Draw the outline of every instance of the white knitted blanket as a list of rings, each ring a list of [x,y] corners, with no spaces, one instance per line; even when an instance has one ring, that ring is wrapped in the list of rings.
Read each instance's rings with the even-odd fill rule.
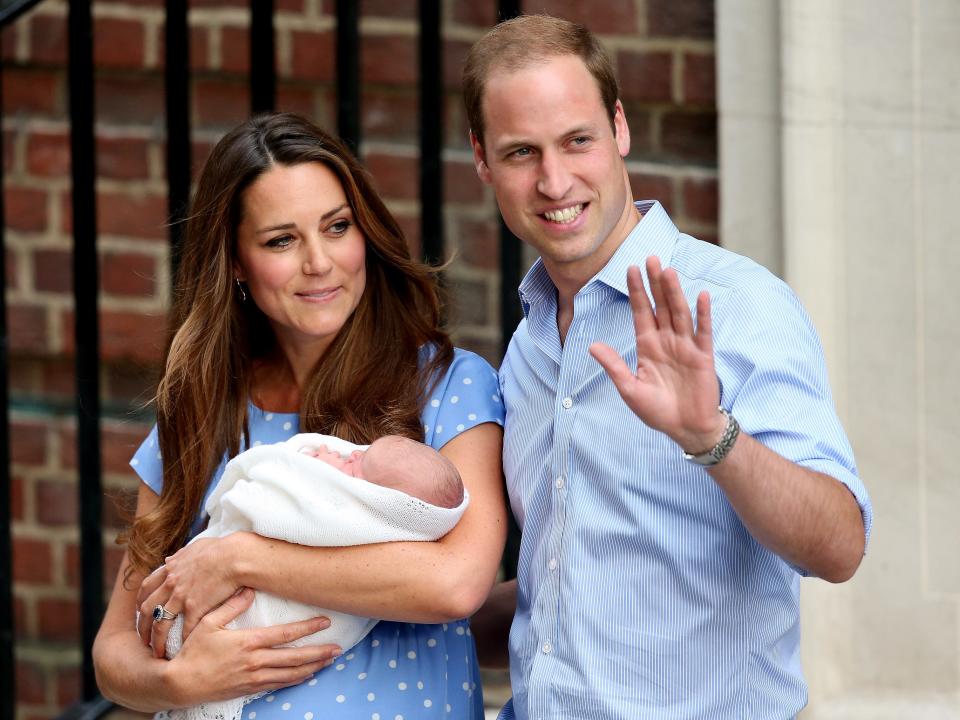
[[[434,506],[399,491],[354,478],[320,460],[300,452],[302,447],[315,447],[322,444],[345,455],[361,447],[335,437],[316,434],[299,434],[282,443],[253,447],[229,461],[220,482],[207,501],[206,510],[210,517],[207,529],[193,539],[220,537],[239,531],[249,531],[264,536],[307,546],[346,546],[392,541],[434,541],[449,532],[461,517],[470,499],[465,490],[462,504],[452,509]],[[302,620],[322,615],[330,618],[331,627],[296,641],[289,646],[336,643],[346,652],[369,632],[378,620],[323,609],[258,591],[251,607],[227,627],[244,629]],[[162,713],[157,716],[186,720],[239,720],[243,706],[257,696],[245,697]],[[168,635],[166,657],[173,658],[181,647],[182,616],[177,617]]]

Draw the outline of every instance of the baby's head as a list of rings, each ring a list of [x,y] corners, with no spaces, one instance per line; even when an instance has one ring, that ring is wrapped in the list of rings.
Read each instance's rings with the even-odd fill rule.
[[[381,486],[397,490],[439,507],[452,508],[459,506],[464,498],[462,481],[453,463],[436,451],[422,443],[398,435],[388,435],[375,440],[366,451],[355,451],[345,458],[324,448],[310,453],[336,467],[347,474]]]

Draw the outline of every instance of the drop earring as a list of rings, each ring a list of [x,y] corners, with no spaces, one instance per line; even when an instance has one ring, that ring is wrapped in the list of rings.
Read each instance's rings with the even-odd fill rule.
[[[240,295],[240,299],[241,303],[245,303],[247,299],[247,295],[245,291],[239,278],[234,278]]]

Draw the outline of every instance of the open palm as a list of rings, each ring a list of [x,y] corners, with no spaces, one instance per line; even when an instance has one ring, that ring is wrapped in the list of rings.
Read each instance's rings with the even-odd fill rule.
[[[594,343],[589,350],[610,376],[624,401],[645,424],[663,432],[689,452],[701,452],[713,446],[722,433],[723,421],[718,412],[719,388],[714,366],[709,294],[702,292],[697,299],[695,328],[676,273],[673,269],[662,270],[658,258],[650,257],[645,264],[656,311],[645,291],[639,268],[634,266],[628,269],[628,286],[637,344],[637,367],[631,370],[613,348],[602,343]]]

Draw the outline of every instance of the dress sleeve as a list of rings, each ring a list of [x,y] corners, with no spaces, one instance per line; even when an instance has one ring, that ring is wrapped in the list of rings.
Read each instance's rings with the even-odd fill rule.
[[[425,443],[437,450],[462,432],[483,423],[493,422],[502,426],[504,419],[504,407],[499,387],[497,374],[485,360],[471,352],[456,348],[454,358],[446,373],[433,389],[421,415],[424,426]]]
[[[155,424],[149,434],[134,454],[129,465],[149,488],[159,495],[163,484],[162,459],[159,447],[157,426]]]

